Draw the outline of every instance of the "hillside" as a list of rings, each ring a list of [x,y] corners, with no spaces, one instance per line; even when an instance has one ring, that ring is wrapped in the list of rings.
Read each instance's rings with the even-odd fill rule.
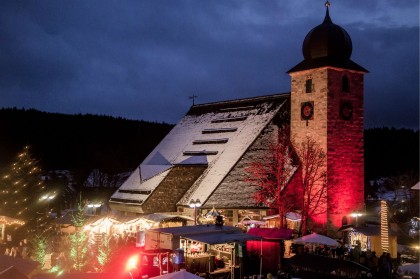
[[[171,124],[130,120],[108,116],[92,115],[69,115],[54,113],[47,113],[34,110],[12,109],[0,109],[0,168],[7,167],[16,155],[26,143],[31,145],[34,156],[40,160],[40,165],[44,170],[61,169],[72,170],[82,182],[93,169],[99,169],[111,174],[134,169],[151,151],[172,128]],[[418,179],[419,165],[419,132],[406,129],[379,128],[365,130],[365,169],[366,179],[369,180],[383,176],[393,176],[405,173],[413,173]]]
[[[69,115],[54,113],[47,113],[34,110],[10,109],[0,109],[0,125],[1,129],[0,138],[0,168],[7,167],[24,145],[29,144],[35,158],[40,159],[40,165],[44,170],[59,169],[73,170],[83,180],[95,168],[111,173],[115,173],[134,169],[174,126],[169,124],[130,120],[106,116],[90,115]]]

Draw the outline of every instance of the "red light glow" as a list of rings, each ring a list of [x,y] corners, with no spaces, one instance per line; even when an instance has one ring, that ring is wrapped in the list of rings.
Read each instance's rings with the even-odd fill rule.
[[[129,258],[126,264],[126,270],[129,271],[137,268],[139,262],[139,258],[138,255],[133,255],[133,256]]]

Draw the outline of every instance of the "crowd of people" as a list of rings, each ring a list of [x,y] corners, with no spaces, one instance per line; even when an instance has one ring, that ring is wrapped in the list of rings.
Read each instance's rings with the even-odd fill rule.
[[[4,254],[5,255],[13,257],[21,258],[26,259],[30,259],[31,257],[32,250],[27,240],[28,239],[22,239],[24,240],[20,241],[19,245],[17,246],[6,247]]]
[[[314,248],[308,245],[308,246],[303,247],[303,252],[315,254],[339,259],[351,261],[367,267],[370,271],[372,278],[387,279],[396,278],[398,268],[401,263],[400,259],[400,255],[395,259],[391,258],[391,254],[384,251],[380,257],[377,256],[375,251],[369,252],[365,251],[361,251],[359,246],[349,248],[342,246],[344,245],[334,248],[329,248],[331,247],[321,245]],[[302,251],[297,250],[297,253],[301,253]]]

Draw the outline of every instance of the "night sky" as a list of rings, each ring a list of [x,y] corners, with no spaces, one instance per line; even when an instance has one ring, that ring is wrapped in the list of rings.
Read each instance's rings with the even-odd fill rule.
[[[95,114],[176,124],[193,103],[189,96],[197,95],[196,104],[290,92],[290,78],[285,72],[303,60],[301,48],[306,34],[314,27],[322,23],[325,13],[324,0],[161,0],[96,0],[43,0],[35,1],[3,0],[0,9],[0,107],[34,108],[43,111],[70,114]],[[365,128],[389,127],[419,129],[419,0],[331,0],[330,13],[332,21],[345,29],[352,38],[353,46],[352,60],[370,71],[365,77]]]

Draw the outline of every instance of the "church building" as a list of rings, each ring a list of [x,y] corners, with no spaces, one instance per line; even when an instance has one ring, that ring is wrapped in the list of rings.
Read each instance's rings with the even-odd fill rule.
[[[364,202],[364,137],[363,84],[365,69],[351,60],[352,46],[351,38],[345,30],[331,21],[328,1],[324,21],[308,33],[303,42],[303,60],[287,72],[291,78],[291,92],[287,93],[194,105],[180,121],[111,197],[109,203],[112,209],[128,215],[137,215],[162,212],[193,215],[196,209],[190,207],[191,202],[198,203],[200,212],[205,213],[215,208],[223,213],[226,224],[235,225],[246,218],[261,219],[274,211],[266,205],[255,202],[254,195],[258,188],[249,181],[247,170],[252,162],[266,154],[269,145],[277,139],[281,128],[287,124],[291,142],[299,144],[309,137],[317,142],[326,155],[327,176],[324,183],[335,180],[335,189],[326,191],[326,211],[312,220],[324,227],[337,228],[342,227],[342,222],[354,212],[363,210]],[[301,172],[296,164],[291,181],[298,179]]]

